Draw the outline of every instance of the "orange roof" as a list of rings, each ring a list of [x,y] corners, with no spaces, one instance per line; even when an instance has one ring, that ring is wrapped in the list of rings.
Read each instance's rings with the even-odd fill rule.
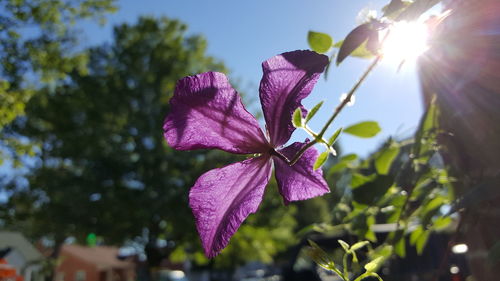
[[[102,270],[110,268],[130,268],[135,266],[133,262],[118,259],[119,248],[114,247],[102,246],[88,247],[76,245],[63,245],[61,252],[61,256],[68,254],[81,259],[87,263],[95,265],[98,269]]]

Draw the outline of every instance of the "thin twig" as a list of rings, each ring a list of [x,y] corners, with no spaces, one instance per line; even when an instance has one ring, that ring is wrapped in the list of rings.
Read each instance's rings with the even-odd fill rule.
[[[291,166],[295,164],[300,158],[306,150],[318,142],[317,141],[316,139],[308,143],[300,149],[292,159],[292,160],[287,163]]]
[[[330,125],[346,105],[350,102],[351,98],[356,91],[359,87],[364,81],[372,70],[377,65],[381,58],[379,54],[373,61],[365,71],[356,83],[351,89],[348,93],[347,96],[336,108],[333,115],[330,118],[325,124],[322,129],[318,135],[318,138],[321,138],[323,136]]]

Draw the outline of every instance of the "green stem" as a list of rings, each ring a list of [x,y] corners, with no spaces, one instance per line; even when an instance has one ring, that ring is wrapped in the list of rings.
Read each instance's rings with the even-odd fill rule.
[[[269,152],[270,154],[275,156],[287,163],[290,163],[290,160],[285,156],[278,151],[274,149],[271,149]]]
[[[369,74],[374,68],[377,65],[381,58],[381,56],[377,56],[373,62],[372,62],[359,79],[356,83],[351,89],[348,93],[346,98],[337,106],[333,114],[325,124],[322,129],[318,135],[321,138],[334,120],[343,109],[349,102],[351,98],[356,91],[359,87],[362,84]]]
[[[370,277],[374,277],[378,279],[379,281],[383,281],[383,280],[377,273],[373,272],[365,272],[365,273],[356,278],[354,281],[360,281],[364,279],[365,278]]]
[[[347,266],[347,261],[349,253],[346,252],[343,256],[343,270],[344,278],[347,278],[345,279],[349,280],[349,274]]]
[[[303,128],[307,133],[316,139],[318,135],[313,131],[306,125]]]
[[[332,268],[333,271],[340,277],[345,281],[349,281],[349,279],[346,279],[346,278],[339,269],[335,268]]]
[[[314,140],[308,143],[300,149],[292,159],[292,160],[287,163],[291,166],[295,164],[300,158],[305,151],[312,146],[317,143],[317,139],[314,139]]]
[[[365,278],[370,276],[371,275],[367,272],[365,272],[365,273],[356,278],[354,281],[359,281]]]

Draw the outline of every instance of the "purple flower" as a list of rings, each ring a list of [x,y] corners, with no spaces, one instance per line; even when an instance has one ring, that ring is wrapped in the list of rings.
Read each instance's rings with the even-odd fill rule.
[[[217,148],[231,153],[242,154],[259,154],[259,156],[206,172],[196,182],[190,191],[189,200],[206,255],[210,258],[214,257],[228,244],[229,240],[249,214],[255,212],[263,198],[264,190],[271,176],[273,162],[279,190],[286,204],[292,201],[308,199],[329,192],[329,188],[323,177],[321,169],[313,170],[313,165],[318,155],[317,150],[312,147],[307,150],[295,164],[291,166],[276,154],[279,153],[290,159],[307,143],[296,142],[287,147],[281,148],[290,138],[295,129],[291,120],[294,111],[300,106],[305,113],[300,101],[309,95],[328,62],[328,57],[309,51],[295,51],[276,56],[262,63],[263,75],[260,86],[260,98],[267,127],[268,138],[263,134],[256,119],[245,109],[237,92],[232,88],[224,74],[215,72],[210,72],[183,78],[177,83],[174,95],[170,102],[171,110],[164,123],[164,136],[169,144],[177,150],[210,149]]]

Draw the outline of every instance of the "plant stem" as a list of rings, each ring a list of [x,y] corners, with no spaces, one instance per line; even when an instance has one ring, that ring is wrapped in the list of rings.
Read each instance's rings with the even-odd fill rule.
[[[382,279],[377,273],[373,272],[365,272],[365,273],[356,278],[354,281],[360,281],[364,279],[364,278],[371,277],[376,277],[379,281],[383,281]]]
[[[344,276],[340,270],[334,267],[335,268],[330,269],[332,270],[340,277],[343,279],[341,280],[348,281],[350,280]]]
[[[350,102],[351,98],[356,91],[359,87],[364,81],[372,70],[377,65],[381,58],[379,54],[373,61],[365,71],[356,83],[351,89],[348,93],[346,98],[337,106],[333,114],[328,121],[327,121],[318,135],[319,138],[323,137],[324,134],[330,125],[338,115],[349,102]]]
[[[317,139],[314,139],[314,140],[308,143],[299,150],[292,159],[292,160],[287,163],[291,166],[295,164],[300,158],[305,151],[316,143],[317,143]]]
[[[278,151],[274,149],[271,149],[269,152],[270,154],[275,156],[287,163],[290,163],[290,160],[285,156]]]
[[[349,280],[349,274],[347,266],[347,259],[349,255],[349,253],[345,253],[343,256],[343,273],[345,278]]]
[[[371,275],[367,272],[365,272],[365,273],[356,278],[354,281],[359,281],[365,278],[370,276]]]
[[[354,85],[348,93],[346,98],[336,107],[334,112],[332,116],[330,117],[314,140],[308,143],[298,151],[292,159],[287,163],[291,166],[295,164],[300,158],[306,150],[315,144],[322,140],[323,136],[331,124],[338,115],[348,103],[353,95],[359,87],[378,63],[382,57],[379,54],[373,61]]]

